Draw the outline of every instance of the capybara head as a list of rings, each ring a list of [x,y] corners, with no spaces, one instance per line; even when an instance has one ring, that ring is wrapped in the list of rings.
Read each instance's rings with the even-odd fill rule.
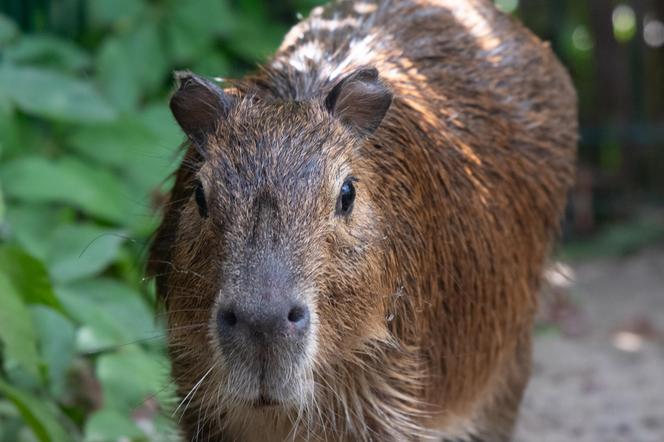
[[[179,86],[171,101],[172,112],[188,138],[190,146],[178,175],[172,201],[161,232],[168,232],[168,254],[161,257],[159,234],[152,255],[167,261],[168,277],[156,275],[167,306],[171,351],[175,363],[174,376],[192,380],[181,393],[203,385],[206,394],[199,393],[195,402],[206,401],[221,414],[248,408],[282,407],[303,408],[312,400],[315,371],[341,357],[362,340],[386,333],[382,278],[385,258],[380,244],[385,234],[381,219],[381,209],[376,203],[382,189],[372,188],[372,171],[358,160],[366,139],[380,124],[391,103],[392,95],[373,68],[354,71],[311,99],[298,102],[265,100],[220,89],[216,84],[187,72],[178,76]]]

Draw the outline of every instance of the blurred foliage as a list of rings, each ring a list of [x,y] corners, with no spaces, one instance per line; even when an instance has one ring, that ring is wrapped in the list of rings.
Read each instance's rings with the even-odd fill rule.
[[[612,224],[605,226],[593,236],[576,240],[565,245],[560,257],[567,261],[577,261],[603,257],[621,257],[635,253],[651,245],[664,243],[664,226],[660,217],[644,215],[629,222]]]
[[[158,221],[154,206],[179,160],[178,146],[183,138],[166,107],[174,69],[189,69],[207,76],[237,77],[273,51],[299,12],[304,15],[318,0],[267,1],[263,0],[0,0],[0,307],[0,442],[56,441],[175,440],[171,412],[176,406],[164,346],[163,317],[154,314],[154,288],[143,280],[142,269],[149,237]],[[573,203],[575,219],[619,217],[609,202],[633,198],[637,189],[643,189],[646,200],[663,188],[662,160],[664,80],[662,49],[646,48],[639,37],[646,22],[644,7],[657,2],[644,0],[638,10],[623,9],[613,18],[614,3],[607,0],[577,1],[499,0],[500,7],[519,16],[553,47],[570,69],[579,90],[583,137],[581,145],[582,166],[591,170],[590,184],[580,186],[573,201],[591,201],[591,207]],[[632,244],[661,237],[661,229],[651,223],[637,228],[611,230],[606,243],[609,249],[629,250]],[[583,255],[588,248],[580,245],[575,253]],[[618,193],[616,187],[630,191]]]
[[[615,222],[640,223],[643,218],[664,225],[664,87],[664,3],[660,0],[590,0],[581,2],[574,0],[501,0],[496,3],[516,5],[514,11],[534,32],[547,41],[570,71],[578,92],[580,116],[579,173],[576,187],[571,198],[567,237],[576,239],[602,230]],[[650,211],[654,207],[658,208],[657,214]]]
[[[306,14],[315,2],[299,1],[278,5],[268,1],[180,0],[29,0],[0,2],[0,158],[0,406],[0,442],[33,441],[168,441],[176,438],[170,413],[176,406],[165,350],[163,317],[155,315],[153,287],[142,279],[143,263],[150,234],[158,221],[153,201],[169,183],[168,176],[177,166],[182,135],[171,118],[167,105],[173,70],[186,68],[210,76],[238,76],[275,50],[283,34],[296,19],[296,11]]]

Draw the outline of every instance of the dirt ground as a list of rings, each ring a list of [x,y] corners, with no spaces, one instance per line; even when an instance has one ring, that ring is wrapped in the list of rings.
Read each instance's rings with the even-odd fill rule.
[[[551,287],[543,294],[538,331],[535,341],[533,377],[527,390],[516,434],[516,442],[664,442],[664,246],[659,245],[625,257],[596,260],[567,266],[559,264],[547,276]]]

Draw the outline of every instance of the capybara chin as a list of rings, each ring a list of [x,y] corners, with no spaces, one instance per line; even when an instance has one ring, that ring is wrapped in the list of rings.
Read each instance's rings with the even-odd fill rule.
[[[252,75],[221,86],[191,73],[179,73],[170,108],[187,137],[186,153],[152,246],[149,268],[167,312],[172,373],[182,400],[178,413],[184,440],[203,441],[509,441],[530,367],[531,329],[542,268],[555,237],[573,175],[577,134],[575,93],[568,76],[547,46],[488,0],[412,0],[378,1],[340,1],[315,11],[290,31],[275,56]]]

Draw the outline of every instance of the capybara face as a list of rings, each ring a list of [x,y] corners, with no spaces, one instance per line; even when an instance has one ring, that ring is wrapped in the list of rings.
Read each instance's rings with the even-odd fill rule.
[[[221,91],[214,83],[186,74],[180,78],[180,86],[171,103],[173,113],[193,144],[185,159],[186,179],[177,182],[182,198],[171,255],[166,301],[176,376],[188,379],[184,389],[201,388],[196,400],[220,413],[235,412],[243,408],[305,407],[313,400],[315,372],[372,335],[384,334],[384,311],[379,270],[382,264],[380,210],[374,203],[371,172],[363,165],[362,141],[377,127],[391,102],[391,94],[378,80],[376,70],[366,69],[347,77],[325,96],[301,102],[261,102],[251,97],[240,98]],[[350,112],[359,99],[371,112]]]

